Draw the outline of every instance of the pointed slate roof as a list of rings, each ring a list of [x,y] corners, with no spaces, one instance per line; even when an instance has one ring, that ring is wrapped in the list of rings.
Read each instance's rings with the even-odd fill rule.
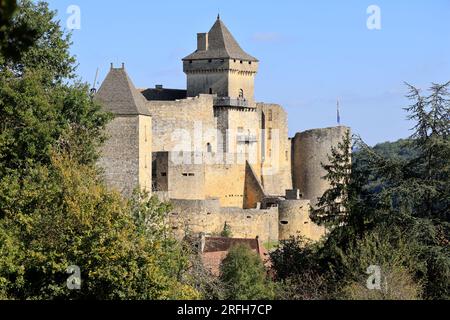
[[[184,60],[193,60],[216,59],[234,59],[258,62],[256,58],[246,53],[240,46],[231,33],[219,17],[218,18],[208,34],[208,49],[205,51],[201,51],[197,50],[183,59]]]
[[[123,67],[121,68],[112,68],[103,82],[99,90],[95,96],[95,100],[101,104],[105,110],[111,112],[116,115],[150,115],[145,105],[145,98],[141,93],[137,91],[131,80]]]

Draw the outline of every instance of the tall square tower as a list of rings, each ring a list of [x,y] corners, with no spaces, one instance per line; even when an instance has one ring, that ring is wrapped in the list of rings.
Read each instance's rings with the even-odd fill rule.
[[[232,106],[243,106],[241,107],[253,106],[254,102],[254,81],[258,68],[258,60],[254,57],[244,52],[220,18],[218,17],[214,25],[208,33],[201,33],[197,34],[197,50],[183,59],[183,69],[187,76],[187,93],[188,97],[194,97],[200,94],[217,94],[218,98],[218,104],[224,106],[228,103]]]

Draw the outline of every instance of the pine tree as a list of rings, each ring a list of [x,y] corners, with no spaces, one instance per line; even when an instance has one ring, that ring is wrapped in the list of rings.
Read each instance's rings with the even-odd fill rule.
[[[352,141],[349,130],[341,141],[338,146],[331,149],[331,153],[328,157],[329,163],[325,164],[322,163],[322,167],[327,171],[326,175],[322,178],[329,182],[330,187],[318,200],[316,207],[311,212],[311,217],[314,222],[320,225],[325,225],[327,228],[332,229],[348,222],[348,215],[350,211],[349,190],[351,179],[351,172],[352,166],[351,157]]]

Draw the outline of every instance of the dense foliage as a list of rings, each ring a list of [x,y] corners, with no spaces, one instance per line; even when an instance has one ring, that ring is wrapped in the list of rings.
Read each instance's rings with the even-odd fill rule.
[[[329,164],[324,165],[331,188],[318,200],[318,207],[311,211],[311,217],[316,223],[327,226],[329,233],[321,242],[313,244],[299,238],[291,238],[271,253],[272,269],[269,277],[261,259],[247,247],[234,247],[222,263],[220,279],[215,278],[206,270],[191,244],[175,240],[165,224],[170,206],[137,191],[130,200],[106,188],[96,164],[99,147],[105,139],[103,132],[112,115],[102,112],[90,95],[87,85],[80,82],[75,75],[76,61],[70,53],[70,37],[55,20],[55,15],[44,2],[0,0],[0,299],[273,299],[449,299],[450,269],[449,234],[450,84],[433,84],[427,96],[408,84],[411,105],[405,109],[415,125],[411,138],[394,143],[386,143],[370,148],[360,139],[347,135],[337,147],[330,150]],[[379,266],[383,280],[380,289],[375,291],[366,287],[367,271],[370,266]],[[75,291],[67,286],[69,266],[80,268],[81,288]],[[231,236],[229,228],[225,224],[222,236]]]
[[[0,56],[0,256],[0,298],[18,299],[195,299],[200,295],[189,283],[186,272],[189,268],[189,254],[181,243],[173,239],[166,227],[165,218],[169,208],[155,199],[138,193],[130,200],[123,199],[118,193],[107,190],[95,164],[98,156],[98,148],[104,140],[104,128],[111,116],[103,112],[91,97],[87,86],[75,79],[75,59],[69,54],[70,35],[65,34],[46,4],[22,0],[6,27],[2,26],[3,31],[12,32],[25,23],[36,31],[37,36],[34,42],[21,50],[20,55],[13,54],[2,45]],[[67,286],[70,265],[80,268],[81,288],[76,290]]]
[[[272,254],[275,269],[279,280],[291,285],[291,290],[300,290],[304,283],[305,274],[319,280],[309,291],[320,293],[315,298],[326,297],[360,299],[449,299],[450,277],[449,218],[450,185],[449,181],[450,157],[450,97],[449,90],[450,84],[432,84],[429,95],[425,96],[415,87],[408,85],[411,105],[405,109],[409,119],[415,123],[411,138],[392,144],[385,144],[370,148],[358,136],[353,140],[357,152],[352,162],[349,150],[352,140],[348,135],[339,146],[330,150],[330,163],[324,166],[327,173],[325,177],[332,187],[319,199],[318,207],[311,211],[311,218],[317,223],[327,226],[330,232],[322,242],[313,246],[296,239],[287,242]],[[366,271],[369,266],[380,266],[385,285],[380,291],[372,291],[365,287]],[[285,293],[289,297],[308,298],[308,294],[299,296]]]
[[[226,292],[225,298],[235,300],[253,300],[270,299],[274,297],[274,288],[272,282],[268,279],[266,270],[260,257],[248,247],[244,245],[239,245],[230,249],[228,254],[221,264],[221,273],[220,280],[224,283]]]

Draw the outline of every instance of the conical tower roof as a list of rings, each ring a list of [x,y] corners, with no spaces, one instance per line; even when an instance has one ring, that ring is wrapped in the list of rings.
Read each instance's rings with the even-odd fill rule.
[[[201,51],[197,50],[193,53],[183,59],[184,60],[193,60],[216,59],[233,59],[258,62],[258,60],[254,57],[246,53],[240,46],[226,26],[220,18],[219,16],[214,25],[208,33],[208,46],[207,50]]]
[[[105,110],[117,115],[150,115],[145,105],[145,99],[140,92],[137,91],[131,80],[123,67],[121,68],[111,68],[111,69],[101,86],[98,92],[95,96],[95,100],[101,104]]]

